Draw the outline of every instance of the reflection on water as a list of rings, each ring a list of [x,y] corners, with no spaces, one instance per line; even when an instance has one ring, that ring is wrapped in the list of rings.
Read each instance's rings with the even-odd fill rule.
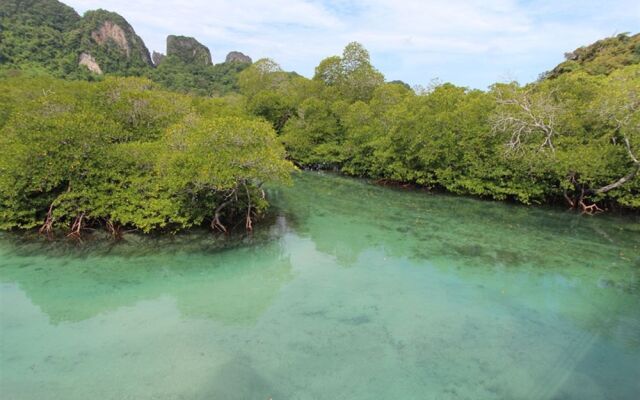
[[[9,399],[63,398],[68,399],[360,399],[383,398],[414,399],[636,399],[640,384],[640,220],[606,215],[592,218],[556,210],[528,208],[462,198],[385,189],[360,181],[308,173],[297,176],[295,186],[270,190],[279,217],[265,224],[250,238],[215,238],[203,232],[158,239],[130,236],[124,243],[90,242],[80,247],[21,240],[9,235],[0,238],[0,392]]]

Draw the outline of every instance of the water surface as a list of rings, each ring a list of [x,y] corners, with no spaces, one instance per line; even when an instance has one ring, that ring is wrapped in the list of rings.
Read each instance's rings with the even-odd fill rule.
[[[574,213],[383,188],[361,181],[306,172],[296,177],[294,187],[270,190],[277,216],[262,223],[252,237],[223,239],[199,232],[160,240],[130,236],[121,244],[92,240],[81,245],[25,241],[8,234],[0,238],[0,393],[4,399],[577,399],[637,399],[640,392],[640,222],[637,217],[581,216]]]

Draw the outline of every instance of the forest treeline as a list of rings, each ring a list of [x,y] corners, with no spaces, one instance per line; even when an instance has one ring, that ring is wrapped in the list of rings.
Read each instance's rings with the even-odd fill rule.
[[[312,79],[284,70],[273,60],[263,59],[251,64],[190,65],[179,60],[165,61],[157,67],[139,67],[97,76],[89,72],[61,74],[61,69],[73,58],[50,51],[45,64],[33,54],[34,44],[43,45],[53,33],[46,29],[23,37],[36,42],[24,44],[15,32],[2,33],[12,39],[0,49],[0,144],[0,229],[38,229],[47,235],[59,230],[77,237],[89,226],[105,226],[115,237],[132,228],[146,232],[161,230],[172,231],[204,225],[223,232],[238,224],[248,229],[268,204],[261,187],[264,182],[286,182],[295,165],[303,168],[326,169],[387,182],[409,183],[460,194],[531,204],[560,203],[587,213],[613,208],[640,209],[640,35],[621,34],[567,54],[567,61],[527,86],[512,82],[493,84],[486,92],[437,82],[425,88],[412,88],[401,82],[389,82],[371,63],[368,51],[359,43],[349,43],[341,54],[321,60]],[[8,21],[21,29],[37,29],[28,15]],[[75,15],[51,22],[64,25],[69,18],[78,23]],[[130,73],[140,77],[121,77]]]
[[[487,91],[473,90],[447,83],[434,85],[416,92],[401,84],[385,83],[383,76],[371,65],[367,51],[358,43],[346,46],[343,56],[327,58],[321,62],[311,80],[298,77],[288,78],[269,61],[260,61],[241,75],[240,85],[251,112],[270,120],[279,133],[291,159],[303,166],[335,169],[351,175],[411,183],[461,194],[474,195],[501,200],[510,199],[527,204],[565,201],[569,206],[590,212],[617,205],[632,208],[640,208],[640,181],[638,177],[640,150],[640,66],[636,63],[596,74],[580,68],[523,86],[516,83],[496,83]],[[623,36],[615,40],[640,42],[640,36]],[[633,48],[640,60],[640,44]]]

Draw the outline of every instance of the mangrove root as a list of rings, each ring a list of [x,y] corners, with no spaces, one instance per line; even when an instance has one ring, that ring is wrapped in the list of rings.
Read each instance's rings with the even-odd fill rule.
[[[54,219],[52,214],[53,206],[53,202],[50,206],[46,215],[45,221],[41,228],[39,229],[39,233],[48,236],[46,237],[50,239],[52,238],[53,230],[53,225]]]
[[[244,186],[247,198],[247,207],[246,220],[245,227],[247,231],[252,231],[253,227],[252,228],[251,210],[252,206],[251,202],[251,198],[249,190],[245,183],[243,181],[243,186]]]
[[[225,198],[223,202],[216,208],[214,212],[214,216],[210,225],[213,230],[218,230],[225,233],[228,233],[227,229],[220,219],[221,215],[221,211],[233,200],[232,197],[236,196],[237,188],[231,191]]]
[[[594,214],[600,212],[604,212],[604,210],[602,209],[595,203],[588,205],[582,200],[580,200],[579,204],[582,210],[583,214]]]
[[[214,230],[219,230],[222,232],[227,233],[227,230],[225,226],[221,223],[220,218],[220,214],[218,210],[216,210],[214,217],[211,223],[211,228]]]
[[[121,225],[117,223],[113,223],[111,220],[107,220],[106,224],[106,228],[109,233],[112,237],[112,238],[116,240],[120,240],[123,238],[124,232]]]
[[[563,195],[569,206],[572,209],[576,208],[576,201],[569,196],[566,190],[563,193]]]
[[[75,218],[73,225],[72,223],[71,232],[66,236],[79,240],[81,240],[81,231],[83,228],[83,221],[85,217],[85,213],[81,214]]]
[[[252,231],[253,227],[252,226],[251,212],[249,207],[246,217],[245,227],[247,231]]]

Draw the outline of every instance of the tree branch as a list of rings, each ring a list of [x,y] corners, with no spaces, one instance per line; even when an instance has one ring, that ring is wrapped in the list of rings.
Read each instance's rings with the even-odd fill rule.
[[[633,162],[633,167],[631,171],[626,175],[622,177],[616,181],[610,184],[594,190],[591,190],[590,193],[594,194],[598,194],[605,193],[609,191],[617,188],[623,185],[627,182],[631,180],[637,175],[640,170],[640,162],[633,152],[629,141],[627,137],[623,137],[623,141],[625,144],[629,156]]]

